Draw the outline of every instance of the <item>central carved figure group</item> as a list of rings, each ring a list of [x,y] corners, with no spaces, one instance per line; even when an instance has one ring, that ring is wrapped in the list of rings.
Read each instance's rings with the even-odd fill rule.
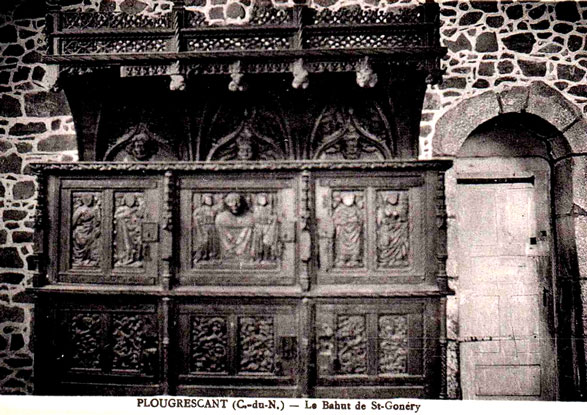
[[[220,262],[245,262],[274,263],[280,256],[280,245],[277,216],[274,211],[274,204],[272,195],[261,193],[246,195],[233,192],[225,195],[220,202],[211,192],[195,196],[200,199],[193,212],[194,241],[193,246],[193,266],[209,261]]]

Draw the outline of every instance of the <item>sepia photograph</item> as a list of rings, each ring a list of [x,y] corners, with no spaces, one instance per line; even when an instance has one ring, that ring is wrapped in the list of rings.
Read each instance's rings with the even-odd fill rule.
[[[416,413],[430,401],[586,401],[587,393],[587,2],[524,0],[0,0],[0,413],[4,396],[125,397],[132,408],[167,407],[240,410],[395,411]]]

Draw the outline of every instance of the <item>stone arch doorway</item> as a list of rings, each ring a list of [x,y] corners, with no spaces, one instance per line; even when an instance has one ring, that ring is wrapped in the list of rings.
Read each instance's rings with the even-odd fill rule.
[[[456,157],[455,167],[447,175],[447,207],[449,215],[449,274],[455,277],[455,299],[449,299],[448,315],[449,339],[454,338],[461,355],[447,365],[460,368],[459,383],[464,398],[498,399],[504,391],[483,389],[475,383],[484,376],[489,383],[498,371],[486,370],[478,375],[467,373],[467,366],[475,365],[461,346],[479,333],[468,333],[466,314],[466,307],[476,310],[483,308],[478,304],[462,304],[467,286],[462,273],[471,265],[462,257],[459,245],[471,243],[459,228],[459,217],[466,214],[459,210],[459,198],[468,185],[482,192],[494,191],[498,200],[508,193],[497,189],[511,187],[520,200],[525,192],[535,216],[526,218],[532,222],[527,237],[524,255],[533,250],[531,236],[541,252],[526,261],[534,268],[541,267],[542,279],[535,277],[534,308],[542,310],[537,321],[554,338],[544,356],[552,355],[552,365],[546,365],[550,375],[529,387],[538,372],[537,368],[520,373],[528,367],[506,372],[512,379],[500,375],[494,385],[516,381],[514,373],[526,381],[525,387],[520,381],[518,391],[506,390],[506,399],[550,399],[579,400],[584,396],[585,359],[580,291],[575,222],[580,203],[580,187],[584,183],[582,158],[577,157],[585,153],[585,123],[578,111],[557,92],[540,82],[526,87],[519,87],[499,93],[489,92],[464,101],[446,113],[438,122],[434,142],[435,155]],[[504,323],[485,316],[484,323],[495,323],[493,329]],[[528,327],[517,326],[518,336],[523,331],[534,336]],[[468,212],[474,223],[482,223],[482,217]],[[516,325],[525,319],[514,314]],[[514,294],[512,302],[525,300]],[[518,355],[517,363],[524,367],[523,360]],[[511,254],[506,247],[502,245],[501,250]],[[526,366],[533,366],[527,359]]]

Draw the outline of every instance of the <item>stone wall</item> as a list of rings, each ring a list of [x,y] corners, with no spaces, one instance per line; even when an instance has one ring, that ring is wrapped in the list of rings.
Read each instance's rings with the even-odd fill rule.
[[[46,84],[52,72],[40,62],[44,39],[42,33],[45,12],[40,1],[19,1],[3,0],[0,4],[0,393],[22,394],[31,392],[33,354],[30,335],[32,317],[30,299],[24,291],[26,287],[31,285],[30,256],[32,252],[32,220],[35,208],[36,186],[28,166],[31,162],[41,160],[74,160],[77,156],[74,126],[63,94],[48,91]]]
[[[33,161],[46,160],[72,161],[77,158],[75,131],[66,100],[62,93],[49,91],[54,72],[40,61],[43,48],[44,7],[42,0],[0,0],[0,394],[31,393],[33,352],[30,338],[32,318],[30,300],[23,290],[31,284],[32,221],[35,205],[36,187],[27,165]],[[442,18],[441,42],[450,49],[443,63],[447,71],[443,85],[431,87],[427,93],[421,129],[421,158],[429,158],[442,151],[433,141],[436,125],[443,115],[465,99],[490,91],[500,91],[539,80],[558,91],[581,114],[587,113],[587,87],[584,83],[587,66],[587,3],[553,3],[527,2],[501,3],[485,1],[477,3],[459,2],[443,2],[441,6]],[[149,14],[169,13],[174,2],[167,0],[55,0],[71,8]],[[252,0],[185,0],[190,9],[204,13],[210,22],[240,23],[246,21]],[[453,300],[451,304],[449,331],[452,340],[449,346],[449,392],[451,397],[458,397],[458,311]],[[414,1],[372,0],[311,0],[312,6],[336,8],[352,4],[368,8],[384,8],[403,5]],[[587,251],[587,222],[576,221],[585,227],[585,237],[578,240],[579,253]],[[276,4],[291,5],[296,0],[271,0]],[[587,299],[587,284],[583,284],[583,294]],[[456,228],[450,226],[449,236]]]
[[[507,2],[487,1],[473,2],[441,2],[441,43],[448,48],[448,54],[443,60],[443,68],[447,70],[442,84],[429,89],[426,97],[421,128],[421,158],[428,158],[432,156],[434,130],[436,123],[444,113],[461,101],[489,90],[498,91],[539,80],[561,92],[568,101],[576,105],[583,113],[587,113],[587,87],[584,82],[587,66],[587,2]],[[436,147],[434,153],[440,153]]]

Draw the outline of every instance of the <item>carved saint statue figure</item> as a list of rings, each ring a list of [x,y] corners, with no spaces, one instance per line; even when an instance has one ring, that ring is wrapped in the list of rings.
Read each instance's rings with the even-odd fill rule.
[[[115,267],[141,267],[143,259],[143,247],[141,233],[141,223],[144,216],[144,207],[140,200],[140,196],[132,194],[126,194],[117,201],[114,216],[116,227],[115,248]]]
[[[100,207],[93,194],[82,194],[74,198],[74,207],[72,217],[72,266],[95,266],[99,265],[100,252],[98,242],[101,235],[100,225],[101,221]]]
[[[256,196],[256,204],[254,208],[254,222],[253,245],[254,259],[262,263],[268,261],[276,260],[278,253],[277,217],[272,211],[272,207],[268,200],[268,196],[264,193],[261,193]]]
[[[378,207],[376,220],[377,226],[377,260],[379,265],[388,267],[393,266],[406,266],[409,247],[409,241],[407,215],[407,207],[402,198],[401,194],[397,192],[393,192],[382,198],[382,206]]]
[[[335,234],[335,265],[341,267],[358,267],[362,266],[363,221],[362,209],[357,205],[355,194],[351,193],[344,193],[334,210],[333,214],[333,218]]]
[[[254,221],[254,217],[249,209],[243,196],[238,193],[230,193],[224,197],[224,204],[227,209],[216,216],[215,223],[220,243],[220,248],[221,258],[229,260],[244,259],[251,260],[253,252],[252,247]]]
[[[206,193],[201,196],[201,204],[193,212],[193,228],[195,231],[193,259],[194,265],[201,261],[206,261],[216,259],[219,253],[218,238],[216,232],[215,220],[217,211],[212,194]]]

